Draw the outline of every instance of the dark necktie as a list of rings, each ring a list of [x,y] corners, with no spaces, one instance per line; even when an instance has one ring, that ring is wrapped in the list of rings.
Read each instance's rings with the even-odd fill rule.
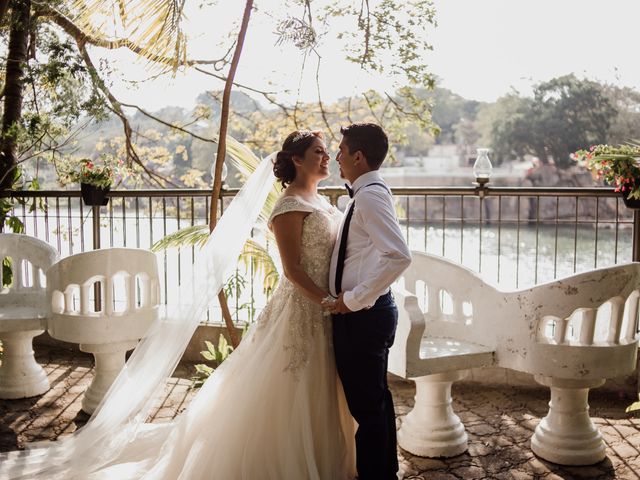
[[[335,285],[335,290],[338,296],[342,290],[342,279],[344,267],[344,262],[346,253],[348,232],[355,205],[355,199],[351,204],[346,216],[341,235],[336,268]]]
[[[338,296],[342,290],[342,281],[344,266],[344,262],[346,254],[347,241],[350,223],[352,218],[355,205],[355,200],[353,200],[348,211],[347,212],[341,235],[336,268],[335,285],[335,291]],[[361,187],[364,188],[374,185],[380,185],[390,192],[388,188],[384,183],[379,182],[375,182]],[[350,197],[353,198],[354,193],[352,188],[347,184],[345,184]]]
[[[350,198],[353,198],[354,193],[353,189],[350,185],[345,183],[344,185]]]

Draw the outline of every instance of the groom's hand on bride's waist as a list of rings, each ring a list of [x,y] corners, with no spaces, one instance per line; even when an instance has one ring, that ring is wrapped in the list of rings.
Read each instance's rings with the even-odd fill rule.
[[[344,314],[353,312],[345,305],[343,298],[343,293],[340,293],[334,304],[333,311],[332,309],[331,313],[338,314]]]

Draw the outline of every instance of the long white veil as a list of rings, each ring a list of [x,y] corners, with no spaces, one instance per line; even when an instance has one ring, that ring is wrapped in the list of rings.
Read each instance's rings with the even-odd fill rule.
[[[224,280],[235,266],[242,247],[258,216],[273,185],[272,154],[264,159],[230,204],[203,248],[196,255],[193,277],[184,279],[179,290],[178,301],[168,306],[167,314],[152,325],[127,362],[124,368],[86,425],[72,435],[55,442],[39,442],[32,445],[25,451],[0,454],[0,479],[30,479],[34,478],[61,479],[71,476],[82,477],[82,473],[92,471],[116,458],[126,447],[147,418],[157,393],[163,387],[166,379],[173,371],[209,304],[223,286]]]

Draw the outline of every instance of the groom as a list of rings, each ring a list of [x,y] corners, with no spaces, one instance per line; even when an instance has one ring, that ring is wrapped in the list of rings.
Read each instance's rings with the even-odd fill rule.
[[[334,345],[337,369],[342,382],[350,411],[358,424],[356,437],[358,480],[395,480],[398,469],[395,418],[392,395],[388,388],[386,377],[389,348],[393,343],[397,322],[397,310],[389,287],[410,264],[410,252],[402,236],[395,213],[393,198],[378,171],[388,151],[387,135],[380,126],[369,123],[357,123],[340,129],[343,136],[337,155],[341,176],[350,183],[353,194],[339,231],[330,266],[330,293],[337,298],[332,308]]]

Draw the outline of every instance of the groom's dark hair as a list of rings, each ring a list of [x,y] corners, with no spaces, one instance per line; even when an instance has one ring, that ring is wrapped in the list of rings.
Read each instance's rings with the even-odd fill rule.
[[[346,127],[341,127],[340,131],[344,139],[351,155],[360,150],[365,157],[368,165],[374,170],[379,169],[388,151],[388,138],[381,126],[371,123],[354,123]]]

